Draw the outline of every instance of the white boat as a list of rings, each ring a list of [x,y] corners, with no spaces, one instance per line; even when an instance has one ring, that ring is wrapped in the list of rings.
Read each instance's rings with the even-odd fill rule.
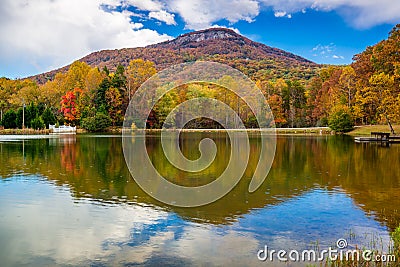
[[[76,133],[76,126],[73,127],[69,126],[62,125],[62,126],[57,127],[54,125],[49,125],[49,129],[54,133]]]

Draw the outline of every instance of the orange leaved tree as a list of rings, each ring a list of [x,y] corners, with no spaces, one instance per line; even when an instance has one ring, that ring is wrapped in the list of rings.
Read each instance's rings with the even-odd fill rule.
[[[80,116],[80,114],[78,106],[78,100],[79,94],[83,91],[79,88],[75,88],[74,90],[70,91],[68,91],[63,97],[62,95],[62,100],[60,101],[61,107],[61,111],[64,116],[64,119],[69,123],[73,124],[73,125],[79,120]]]

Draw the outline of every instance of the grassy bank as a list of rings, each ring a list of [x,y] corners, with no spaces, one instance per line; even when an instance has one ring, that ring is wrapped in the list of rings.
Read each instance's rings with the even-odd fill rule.
[[[328,127],[306,127],[304,128],[277,128],[275,129],[277,134],[332,134],[332,130]]]
[[[49,134],[51,131],[48,129],[39,130],[29,129],[0,129],[0,135],[21,135],[25,134],[27,135],[44,134]]]
[[[350,244],[356,239],[360,238],[365,240],[368,244],[358,246],[353,244],[343,250],[343,256],[342,261],[337,253],[338,260],[332,261],[328,258],[317,264],[306,264],[307,267],[385,267],[400,267],[400,226],[390,234],[391,240],[386,248],[381,236],[373,234],[374,235],[369,235],[365,234],[357,237],[354,232],[350,231],[348,236],[345,240],[350,242]],[[353,253],[348,254],[345,252],[350,251],[356,251],[359,253],[351,254]],[[316,245],[316,250],[320,252],[321,248]],[[359,255],[359,258],[356,256],[352,259],[352,255]],[[362,254],[368,250],[368,254]],[[335,243],[331,247],[335,248]],[[349,255],[348,259],[345,255]],[[362,256],[365,255],[367,259]]]
[[[303,135],[304,134],[313,134],[311,135],[320,134],[333,134],[332,130],[328,127],[306,127],[302,128],[264,128],[266,129],[250,128],[245,130],[239,129],[229,129],[229,131],[234,131],[239,132],[243,131],[252,132],[259,132],[261,131],[265,133],[274,133],[282,135],[288,134],[292,135],[293,134]],[[182,129],[181,132],[222,132],[226,131],[226,129]],[[145,131],[151,133],[158,133],[162,131],[162,129],[146,129]],[[114,129],[114,133],[118,132],[122,132],[122,128],[118,129]],[[175,131],[178,129],[168,129],[165,131]],[[138,129],[134,131],[144,131],[142,130]],[[107,132],[109,132],[108,130],[107,128]]]
[[[372,131],[373,132],[390,132],[390,127],[387,125],[367,125],[365,126],[358,126],[352,131],[346,134],[348,134],[354,136],[366,135],[370,135]],[[400,134],[400,125],[393,125],[394,131],[395,129],[396,134]]]
[[[305,134],[332,134],[332,130],[327,127],[306,127],[304,128],[288,128],[262,129],[262,131],[269,132],[275,130],[276,134],[300,134],[298,135]],[[183,132],[212,132],[225,131],[225,129],[182,129]],[[110,127],[105,130],[105,132],[110,133],[122,133],[122,127]],[[161,129],[146,129],[146,132],[152,132],[156,133],[161,132]],[[251,132],[258,132],[261,130],[256,128],[254,129],[246,129],[246,131]],[[77,133],[83,132],[87,132],[86,130],[78,129]],[[235,131],[243,131],[238,129]],[[171,131],[175,131],[172,128]],[[140,129],[136,131],[141,131]]]

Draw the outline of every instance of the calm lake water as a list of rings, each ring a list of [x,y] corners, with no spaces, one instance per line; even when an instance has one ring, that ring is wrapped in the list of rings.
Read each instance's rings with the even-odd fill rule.
[[[400,144],[388,148],[372,144],[357,144],[347,136],[278,136],[274,161],[268,177],[256,192],[250,194],[247,189],[255,162],[251,162],[242,180],[229,194],[214,203],[199,208],[179,208],[168,206],[153,199],[141,190],[131,177],[123,157],[121,136],[95,135],[72,135],[49,139],[0,141],[0,266],[115,266],[180,266],[184,265],[205,266],[277,266],[278,263],[259,262],[256,253],[266,245],[272,249],[302,249],[333,246],[339,238],[347,238],[350,247],[373,246],[387,251],[390,241],[389,233],[400,224]],[[204,173],[194,174],[182,173],[170,166],[163,155],[159,136],[147,136],[147,150],[155,166],[174,183],[191,186],[206,184],[219,176],[229,159],[229,142],[223,133],[204,134],[188,133],[182,136],[182,153],[193,160],[200,155],[196,148],[200,139],[206,136],[214,139],[219,153],[215,161]],[[252,155],[259,153],[259,145],[256,136],[249,141]]]

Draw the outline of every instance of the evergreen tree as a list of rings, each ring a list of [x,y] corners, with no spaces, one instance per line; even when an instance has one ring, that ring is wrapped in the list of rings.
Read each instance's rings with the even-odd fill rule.
[[[42,116],[41,116],[46,127],[47,129],[51,123],[52,126],[53,125],[56,123],[56,119],[53,113],[50,108],[46,108],[42,114]]]
[[[13,129],[17,127],[16,122],[16,114],[14,110],[10,109],[3,115],[2,125],[7,129]]]

